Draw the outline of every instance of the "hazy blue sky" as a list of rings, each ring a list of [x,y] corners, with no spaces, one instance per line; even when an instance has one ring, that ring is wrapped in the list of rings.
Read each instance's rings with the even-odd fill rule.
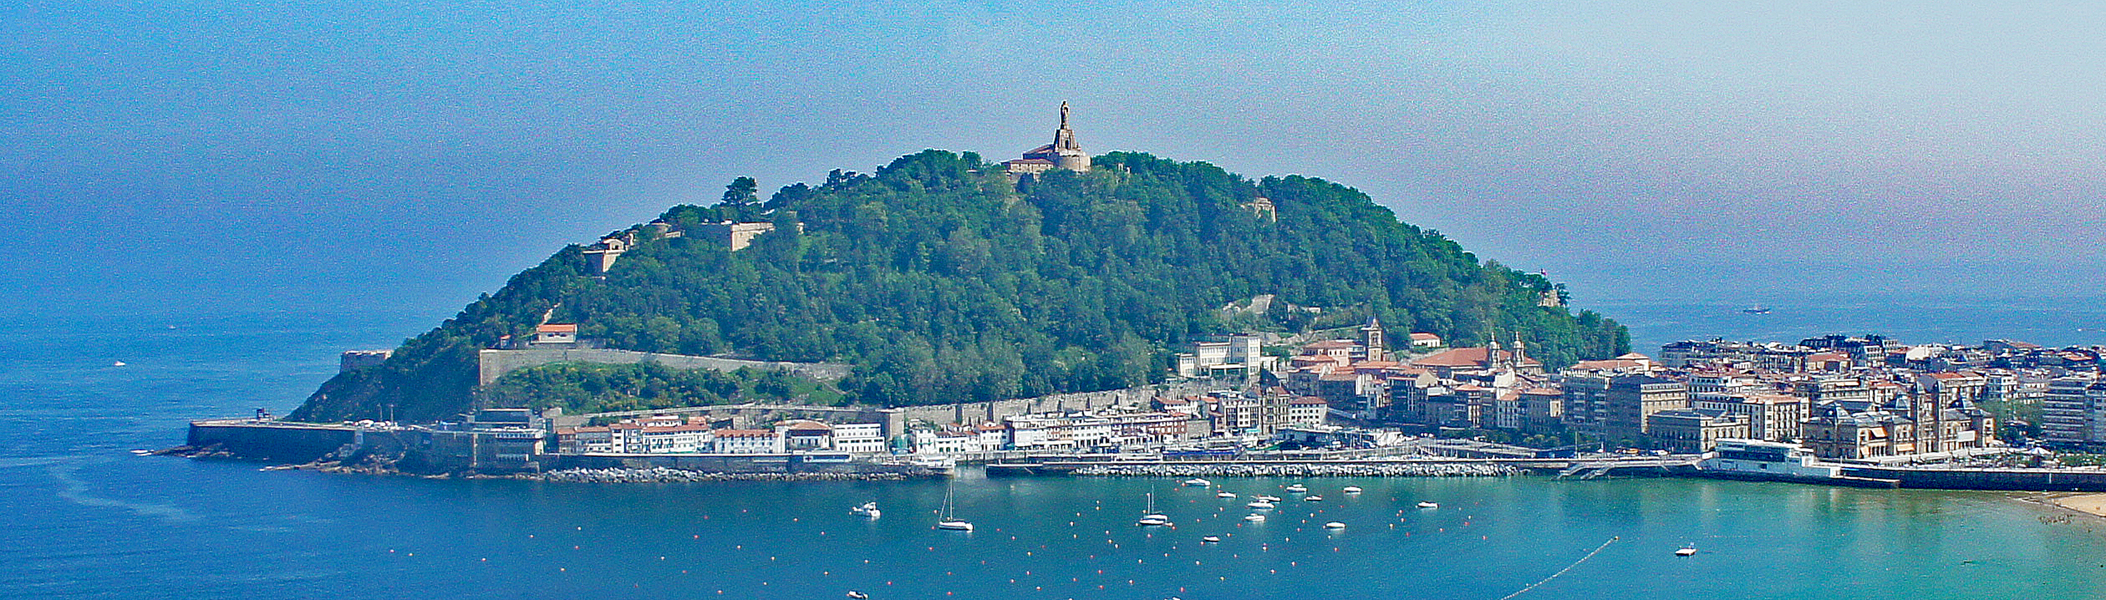
[[[424,303],[446,312],[563,245],[651,217],[672,203],[712,201],[732,176],[755,175],[767,190],[843,168],[862,171],[923,148],[970,150],[1001,159],[1048,140],[1057,103],[1071,100],[1083,147],[1211,161],[1250,176],[1300,172],[1360,187],[1413,223],[1445,231],[1482,255],[1573,282],[1581,299],[1764,294],[1819,265],[1814,281],[1912,292],[1951,279],[1967,290],[2097,291],[2106,189],[2106,3],[1498,2],[1344,5],[1137,2],[725,3],[688,7],[625,3],[361,2],[9,3],[0,13],[0,265],[1,304],[23,307],[119,294],[117,305],[153,305],[188,296],[236,304]]]

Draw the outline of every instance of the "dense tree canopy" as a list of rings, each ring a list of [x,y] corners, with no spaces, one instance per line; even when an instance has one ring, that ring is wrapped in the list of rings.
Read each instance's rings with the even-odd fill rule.
[[[378,407],[397,404],[405,417],[438,418],[463,410],[474,402],[474,353],[505,335],[526,335],[546,312],[615,348],[691,354],[731,354],[771,360],[848,362],[857,368],[841,386],[854,402],[899,405],[994,399],[1132,386],[1166,377],[1172,354],[1186,341],[1247,329],[1297,330],[1381,318],[1396,340],[1411,331],[1433,332],[1463,344],[1520,334],[1533,355],[1553,366],[1626,352],[1629,338],[1620,325],[1595,313],[1538,305],[1544,295],[1564,292],[1547,279],[1479,260],[1451,240],[1407,224],[1357,190],[1315,178],[1292,176],[1247,180],[1206,163],[1181,163],[1129,152],[1099,156],[1091,172],[1055,171],[1017,181],[974,154],[927,151],[898,159],[872,175],[832,172],[822,186],[789,185],[760,205],[675,206],[662,217],[680,231],[727,219],[771,219],[778,227],[737,252],[703,236],[643,239],[601,279],[592,277],[577,249],[569,247],[432,331],[409,341],[385,365],[333,378],[294,416],[323,420],[377,414]],[[1266,293],[1277,297],[1272,313],[1240,317],[1222,307]]]

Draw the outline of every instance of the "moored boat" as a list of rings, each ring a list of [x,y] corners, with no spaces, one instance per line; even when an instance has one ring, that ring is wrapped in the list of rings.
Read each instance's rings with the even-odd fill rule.
[[[850,513],[872,519],[880,518],[881,513],[875,501],[871,501],[852,508]]]
[[[938,529],[969,532],[973,530],[973,523],[955,517],[954,482],[947,490],[943,506],[940,512],[940,518],[935,527]]]

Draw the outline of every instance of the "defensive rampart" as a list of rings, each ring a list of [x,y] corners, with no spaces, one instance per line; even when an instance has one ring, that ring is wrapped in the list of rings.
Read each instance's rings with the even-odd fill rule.
[[[743,368],[784,371],[823,381],[835,381],[847,377],[851,367],[845,364],[827,363],[771,362],[685,355],[652,353],[612,349],[584,348],[580,349],[487,349],[479,351],[479,368],[478,385],[489,385],[508,372],[518,369],[556,363],[627,364],[654,363],[677,369],[707,369],[721,371],[733,371]]]

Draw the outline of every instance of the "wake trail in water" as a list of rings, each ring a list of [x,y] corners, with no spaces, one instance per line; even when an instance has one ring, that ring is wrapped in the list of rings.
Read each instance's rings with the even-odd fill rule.
[[[89,483],[76,476],[81,466],[60,463],[48,466],[49,473],[61,484],[56,496],[81,506],[116,508],[128,510],[138,515],[156,517],[173,522],[196,522],[199,517],[177,506],[128,501],[91,495]]]
[[[1620,535],[1611,538],[1567,567],[1537,582],[1501,598],[1500,600],[1510,600],[1514,598],[1539,587],[1567,573],[1605,549],[1614,542],[1620,540]]]

